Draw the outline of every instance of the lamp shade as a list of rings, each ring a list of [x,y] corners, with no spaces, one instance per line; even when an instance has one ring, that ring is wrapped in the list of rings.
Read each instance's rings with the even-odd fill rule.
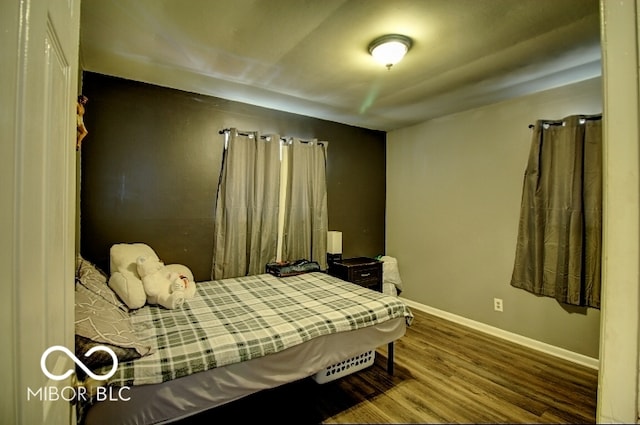
[[[369,53],[373,56],[375,60],[384,65],[389,69],[403,58],[408,51],[412,44],[411,39],[405,36],[397,34],[388,34],[380,37],[371,42],[369,46]]]
[[[327,240],[327,253],[332,254],[342,254],[342,232],[336,231],[328,231]]]

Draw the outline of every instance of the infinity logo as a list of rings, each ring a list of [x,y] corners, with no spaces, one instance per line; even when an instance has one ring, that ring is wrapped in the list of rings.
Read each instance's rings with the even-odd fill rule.
[[[50,353],[57,351],[62,351],[78,365],[87,375],[96,380],[106,380],[115,374],[118,364],[117,356],[113,350],[105,346],[100,345],[92,348],[84,354],[85,357],[89,357],[97,351],[103,351],[108,353],[113,360],[113,365],[110,371],[104,375],[96,375],[70,351],[70,350],[63,346],[53,346],[47,349],[42,355],[40,364],[43,373],[49,378],[56,381],[60,381],[69,377],[74,371],[73,369],[69,369],[63,375],[54,375],[47,370],[46,364],[46,360]]]

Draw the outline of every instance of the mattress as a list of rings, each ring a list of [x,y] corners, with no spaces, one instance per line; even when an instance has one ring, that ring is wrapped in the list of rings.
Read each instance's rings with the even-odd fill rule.
[[[326,274],[318,272],[283,278],[267,274],[199,283],[196,297],[177,310],[167,310],[154,306],[146,306],[131,316],[135,328],[140,330],[140,339],[153,347],[153,354],[119,365],[116,373],[106,385],[118,388],[127,387],[127,400],[98,401],[92,405],[81,406],[79,419],[87,425],[114,424],[134,424],[139,425],[167,423],[237,399],[266,388],[271,388],[309,376],[339,361],[393,341],[403,335],[413,316],[407,306],[397,298],[367,289]]]

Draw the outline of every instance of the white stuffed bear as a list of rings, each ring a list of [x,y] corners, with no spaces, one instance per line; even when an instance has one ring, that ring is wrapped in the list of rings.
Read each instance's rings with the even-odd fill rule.
[[[151,257],[141,256],[136,259],[138,273],[141,277],[144,290],[149,304],[158,304],[168,309],[175,309],[181,307],[186,299],[192,298],[195,294],[195,283],[190,281],[188,277],[173,271],[161,261]]]
[[[110,269],[111,275],[108,282],[109,287],[113,289],[131,311],[144,306],[147,302],[147,296],[142,281],[138,272],[137,259],[141,256],[158,261],[160,260],[156,253],[149,245],[142,243],[121,243],[112,245],[110,252]],[[196,287],[192,272],[187,266],[180,264],[167,264],[164,268],[185,277],[188,282],[187,287],[187,299],[193,291],[194,295],[196,291]]]
[[[137,271],[136,259],[140,256],[146,256],[150,258],[158,258],[154,250],[149,246],[143,243],[121,243],[112,245],[110,252],[110,277],[108,283],[109,287],[114,290],[126,305],[132,310],[140,308],[146,304],[147,298],[140,278]]]

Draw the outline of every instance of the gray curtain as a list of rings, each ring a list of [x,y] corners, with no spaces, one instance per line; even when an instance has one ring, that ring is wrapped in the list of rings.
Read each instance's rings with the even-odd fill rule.
[[[280,181],[280,136],[260,137],[257,132],[240,133],[235,129],[231,129],[228,134],[219,183],[215,209],[212,279],[218,279],[264,273],[266,264],[275,260],[276,254],[278,205]]]
[[[294,138],[286,151],[289,158],[289,170],[287,182],[287,203],[285,207],[285,219],[283,239],[283,260],[289,260],[306,259],[318,262],[322,270],[326,269],[326,250],[328,225],[326,175],[327,142],[304,142]]]
[[[593,116],[570,116],[561,121],[539,121],[535,124],[527,168],[525,172],[515,262],[511,281],[511,285],[538,295],[553,297],[561,303],[600,308],[602,233],[602,136],[601,115]]]

